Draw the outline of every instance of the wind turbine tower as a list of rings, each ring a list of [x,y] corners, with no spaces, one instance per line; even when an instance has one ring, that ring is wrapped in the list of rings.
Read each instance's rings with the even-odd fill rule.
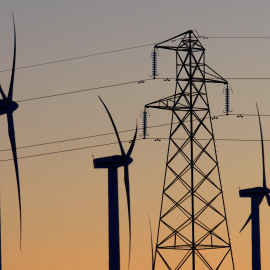
[[[260,226],[259,211],[259,207],[264,197],[266,197],[269,207],[270,205],[270,199],[269,192],[270,194],[270,189],[268,189],[266,185],[265,164],[264,150],[263,137],[260,116],[259,111],[257,105],[257,110],[258,114],[260,130],[261,140],[262,157],[263,179],[263,187],[258,187],[246,189],[239,190],[239,197],[247,197],[251,198],[251,213],[240,232],[244,229],[251,219],[252,235],[252,270],[261,270],[261,263],[260,240]]]
[[[171,123],[165,173],[157,235],[153,269],[159,270],[168,269],[191,269],[195,270],[212,269],[234,269],[234,265],[226,215],[218,162],[206,85],[210,83],[228,84],[229,83],[205,63],[205,50],[198,37],[190,30],[154,46],[154,51],[161,49],[173,51],[176,57],[176,79],[175,94],[145,105],[146,108],[153,108],[170,111],[171,115]],[[153,62],[154,79],[156,75],[156,61]],[[184,141],[179,139],[184,137]]]
[[[108,203],[109,225],[109,270],[120,270],[120,250],[119,227],[119,217],[118,182],[118,175],[117,171],[119,167],[124,167],[124,179],[126,191],[128,211],[129,223],[129,262],[130,260],[131,238],[131,223],[130,202],[130,198],[129,171],[128,167],[132,162],[131,154],[133,150],[137,134],[137,127],[132,141],[129,149],[126,154],[124,150],[116,126],[110,113],[104,102],[100,99],[108,114],[113,126],[121,151],[121,155],[116,155],[107,157],[97,158],[93,160],[95,170],[96,169],[103,168],[108,169]]]

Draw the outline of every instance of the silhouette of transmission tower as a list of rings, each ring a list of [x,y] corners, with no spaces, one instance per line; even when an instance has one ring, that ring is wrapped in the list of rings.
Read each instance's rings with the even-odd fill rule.
[[[220,176],[215,143],[206,86],[207,83],[220,83],[228,85],[227,81],[205,64],[205,49],[191,30],[155,45],[153,50],[164,49],[175,51],[176,55],[176,79],[175,94],[145,105],[146,108],[154,108],[171,111],[172,115],[164,182],[156,245],[153,260],[153,269],[161,270],[166,269],[195,269],[199,270],[208,269],[234,269],[234,265]],[[177,40],[181,40],[177,46]],[[184,136],[184,140],[179,139]]]

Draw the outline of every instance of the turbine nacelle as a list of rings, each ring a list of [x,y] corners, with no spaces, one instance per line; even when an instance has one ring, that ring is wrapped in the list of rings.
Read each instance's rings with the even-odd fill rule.
[[[0,115],[3,115],[9,113],[13,113],[19,106],[16,102],[11,100],[12,101],[6,100],[0,100]]]
[[[242,197],[250,197],[261,196],[265,196],[270,193],[270,189],[262,187],[254,187],[256,188],[252,188],[244,189],[239,191],[239,196]]]
[[[128,156],[115,155],[113,156],[98,158],[94,159],[93,162],[94,168],[115,168],[126,166],[127,166],[132,163],[133,159],[132,158]]]

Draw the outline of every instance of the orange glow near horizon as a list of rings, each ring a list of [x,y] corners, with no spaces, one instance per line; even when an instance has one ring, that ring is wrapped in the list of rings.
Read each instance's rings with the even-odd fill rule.
[[[19,166],[22,200],[22,251],[19,244],[19,217],[16,181],[13,161],[4,161],[13,157],[11,151],[0,151],[2,254],[3,270],[108,270],[108,194],[107,171],[93,169],[93,158],[108,156],[120,153],[118,145],[96,146],[116,142],[111,124],[98,96],[102,98],[110,110],[119,131],[133,130],[137,122],[141,128],[140,114],[145,104],[173,94],[176,81],[150,80],[152,46],[146,46],[135,49],[125,49],[137,46],[162,41],[190,29],[196,29],[200,35],[210,38],[200,40],[206,51],[206,63],[230,82],[232,88],[231,101],[232,115],[218,117],[213,123],[229,228],[236,270],[251,270],[251,228],[250,223],[242,233],[238,233],[251,212],[250,199],[239,198],[239,189],[255,187],[262,185],[262,167],[260,141],[233,141],[217,139],[237,139],[260,140],[259,125],[256,115],[256,101],[262,115],[270,115],[269,102],[269,80],[239,79],[244,78],[269,78],[269,40],[255,37],[269,37],[269,3],[265,1],[226,1],[222,2],[204,1],[148,1],[74,1],[9,0],[1,3],[0,18],[1,51],[0,58],[0,83],[5,92],[9,89],[10,69],[12,64],[13,40],[12,10],[15,18],[17,37],[17,69],[15,73],[14,98],[20,106],[14,114],[14,120],[18,157],[35,156],[19,159]],[[168,142],[169,125],[149,129],[149,139],[136,141],[129,172],[130,177],[132,232],[132,245],[130,270],[151,270],[151,241],[148,215],[151,221],[154,244],[156,239]],[[121,270],[128,270],[128,221],[123,174],[123,169],[119,168],[120,235],[121,241]],[[270,215],[269,207],[264,199],[260,208],[262,270],[268,269],[270,235],[269,231]],[[175,54],[160,49],[157,64],[159,78],[173,78],[175,74]],[[224,107],[223,85],[208,85],[208,97],[212,116],[223,115]],[[266,180],[270,188],[270,124],[268,116],[262,116],[262,125],[265,142]],[[170,123],[171,117],[169,112],[151,109],[148,121],[150,127]],[[10,149],[6,116],[0,116],[1,150]],[[123,141],[131,140],[134,132],[119,133]],[[21,67],[61,60],[67,61],[25,68]],[[74,58],[122,49],[126,50],[69,60]],[[127,82],[136,82],[115,87],[92,89]],[[252,39],[216,38],[210,37],[253,37]],[[66,95],[59,94],[87,89],[92,90]],[[53,97],[22,101],[30,98],[58,95]],[[41,154],[62,151],[66,152],[48,155],[34,156]],[[223,270],[232,270],[225,265]],[[79,140],[68,140],[89,136]],[[26,148],[20,147],[45,144]],[[243,119],[236,116],[243,113]],[[140,129],[138,139],[142,138]],[[105,136],[95,135],[113,133]],[[59,143],[43,144],[55,141]]]

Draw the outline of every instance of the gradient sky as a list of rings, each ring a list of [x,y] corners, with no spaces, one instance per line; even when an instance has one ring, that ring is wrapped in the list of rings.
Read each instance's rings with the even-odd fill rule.
[[[17,67],[25,66],[142,45],[160,42],[190,29],[208,37],[270,37],[270,3],[266,1],[238,0],[219,1],[207,0],[157,1],[47,0],[2,0],[0,12],[0,33],[1,39],[0,70],[10,69],[12,64],[13,42],[12,11],[15,18],[17,34]],[[15,174],[13,162],[0,162],[1,186],[3,270],[26,270],[108,269],[107,216],[107,171],[93,169],[92,156],[99,157],[121,153],[117,145],[113,145],[19,160],[22,201],[23,235],[22,251],[19,250],[19,216]],[[17,147],[80,137],[113,132],[109,119],[97,96],[100,95],[111,111],[119,130],[133,129],[145,104],[170,95],[174,93],[174,82],[154,81],[127,85],[38,100],[19,102],[19,109],[14,113]],[[15,101],[53,94],[146,79],[151,71],[150,54],[152,50],[150,46],[136,49],[47,65],[17,70],[15,76],[14,97]],[[157,230],[167,146],[167,139],[157,143],[153,140],[137,141],[133,154],[134,162],[130,165],[132,224],[132,249],[130,270],[151,269],[151,252],[148,213],[151,219],[154,237]],[[250,213],[250,199],[239,198],[238,187],[245,188],[261,185],[262,175],[260,142],[245,142],[217,141],[217,148],[235,264],[237,270],[251,270],[251,228],[249,224],[240,235],[240,230]],[[225,78],[248,77],[269,77],[270,39],[220,39],[211,38],[200,40],[206,49],[206,63]],[[269,115],[270,80],[228,80],[233,90],[231,105],[234,114],[256,114],[256,101],[261,113]],[[213,121],[215,138],[260,139],[257,117],[243,117],[229,116]],[[115,135],[17,150],[20,157],[75,148],[92,146],[116,141]],[[122,169],[119,174],[122,269],[127,269],[128,228],[126,202]],[[261,205],[262,270],[269,266],[269,241],[270,210],[265,199]],[[224,104],[223,85],[210,85],[208,91],[212,116],[223,114]],[[175,75],[173,53],[161,51],[158,60],[158,71],[161,77],[171,77]],[[170,122],[170,113],[150,110],[149,125],[165,124]],[[2,115],[0,119],[1,135],[1,149],[10,148],[6,117]],[[167,137],[170,129],[166,127],[149,129],[150,138]],[[10,72],[0,72],[0,82],[5,92],[9,89]],[[270,139],[270,117],[262,117],[264,139]],[[270,175],[270,143],[265,141],[266,175]],[[13,157],[10,151],[0,152],[1,161]],[[132,139],[133,133],[121,133],[122,140]]]

